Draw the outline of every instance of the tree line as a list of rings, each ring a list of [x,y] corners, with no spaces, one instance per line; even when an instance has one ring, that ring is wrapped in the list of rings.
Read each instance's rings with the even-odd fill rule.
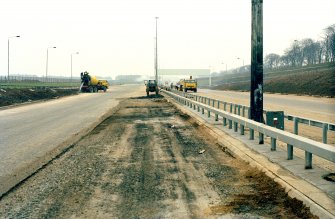
[[[284,54],[281,56],[277,54],[273,53],[266,55],[264,59],[264,69],[273,69],[285,67],[299,67],[308,65],[325,63],[330,62],[335,62],[335,24],[333,24],[324,29],[320,38],[320,40],[314,40],[310,38],[306,38],[301,40],[294,40],[290,47],[284,50]]]

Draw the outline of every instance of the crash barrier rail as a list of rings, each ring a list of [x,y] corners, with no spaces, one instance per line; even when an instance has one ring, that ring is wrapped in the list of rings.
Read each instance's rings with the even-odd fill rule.
[[[215,120],[218,121],[219,120],[219,116],[222,117],[223,123],[223,127],[228,126],[229,129],[233,129],[236,133],[240,128],[240,135],[244,135],[246,128],[249,128],[249,139],[254,141],[254,135],[255,131],[259,133],[259,144],[264,144],[264,136],[269,136],[271,139],[271,151],[276,151],[277,140],[283,142],[287,144],[287,159],[292,161],[293,157],[293,148],[295,147],[305,151],[305,169],[312,169],[312,162],[313,154],[320,157],[335,163],[335,147],[322,143],[294,134],[260,123],[254,121],[249,119],[242,116],[236,115],[231,112],[227,112],[216,108],[207,104],[192,100],[189,98],[184,97],[168,91],[162,90],[162,92],[168,95],[173,98],[178,102],[195,110],[204,114],[206,110],[209,119],[213,113],[215,116]]]
[[[199,102],[207,104],[218,108],[219,110],[222,105],[225,112],[226,111],[228,110],[229,107],[229,112],[237,115],[241,115],[243,117],[250,118],[250,109],[248,106],[222,101],[215,99],[198,95],[191,94],[179,91],[174,90],[173,92],[177,93],[182,96],[187,98],[191,98]],[[304,124],[315,127],[322,128],[322,142],[326,144],[327,144],[328,140],[328,131],[335,131],[335,124],[329,123],[327,122],[314,120],[306,118],[290,115],[284,114],[284,118],[290,121],[293,121],[294,125],[293,133],[298,135],[299,133],[299,123]],[[266,114],[267,110],[263,110],[264,114]]]

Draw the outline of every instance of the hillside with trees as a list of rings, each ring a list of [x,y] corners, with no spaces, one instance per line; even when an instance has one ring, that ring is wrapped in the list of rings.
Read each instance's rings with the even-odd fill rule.
[[[335,24],[333,24],[323,30],[323,33],[320,40],[314,40],[310,38],[306,38],[301,40],[295,40],[289,48],[285,49],[283,56],[273,53],[267,55],[264,60],[264,68],[272,70],[273,69],[292,67],[297,67],[316,64],[326,63],[331,62],[335,62]]]
[[[285,49],[283,55],[279,55],[274,53],[269,54],[264,57],[264,91],[267,92],[326,96],[335,97],[335,23],[324,29],[319,40],[314,40],[310,38],[306,38],[301,40],[295,40],[289,47]],[[216,72],[212,74],[212,89],[249,91],[250,83],[250,64],[239,68],[233,69],[227,71]],[[200,78],[198,81],[200,87],[208,87],[208,78]]]

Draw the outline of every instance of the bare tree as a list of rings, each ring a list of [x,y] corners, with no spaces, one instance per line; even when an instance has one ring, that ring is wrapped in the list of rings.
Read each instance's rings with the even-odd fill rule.
[[[309,38],[305,38],[307,39],[303,39],[301,42],[302,51],[304,59],[304,63],[308,65],[317,63],[318,51],[319,48],[318,47],[319,45],[311,39]]]
[[[324,50],[325,48],[324,54],[325,58],[325,62],[334,62],[335,60],[335,24],[333,24],[324,29],[324,37],[323,35],[324,43]]]
[[[271,69],[279,67],[280,61],[280,55],[272,53],[270,54],[269,54],[265,57],[264,61],[265,67]]]
[[[304,61],[304,57],[301,44],[298,40],[295,40],[289,48],[285,50],[284,54],[288,60],[286,60],[286,64],[287,64],[290,66],[295,67],[302,66],[302,65]]]
[[[322,63],[322,59],[324,51],[323,42],[321,41],[317,41],[315,44],[317,56],[316,63],[320,64]]]

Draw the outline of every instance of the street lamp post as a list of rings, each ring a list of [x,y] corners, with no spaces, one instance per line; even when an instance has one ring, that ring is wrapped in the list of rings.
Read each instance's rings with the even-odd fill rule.
[[[57,48],[55,47],[48,47],[47,50],[46,63],[46,78],[47,80],[48,70],[48,49],[53,48]]]
[[[209,71],[210,69],[209,74],[209,86],[210,88],[212,84],[211,71],[211,67],[213,66],[209,66]]]
[[[8,78],[7,78],[9,82],[9,72],[10,64],[9,66],[10,54],[10,38],[20,37],[19,34],[18,36],[14,36],[8,37]]]
[[[74,53],[72,53],[71,56],[71,83],[72,81],[72,55],[75,55],[80,53],[78,52]]]
[[[239,58],[239,57],[236,59],[240,60],[241,59],[242,61],[242,65],[243,63],[242,68],[244,65],[244,59]]]
[[[158,42],[157,35],[157,23],[158,17],[155,17],[156,26],[155,33],[155,79],[158,86],[158,44],[157,40]]]
[[[254,121],[262,123],[264,122],[263,115],[263,0],[252,0],[252,17],[251,46],[251,76],[250,99],[250,119],[254,120]],[[264,143],[264,136],[260,135],[259,141],[260,145]]]
[[[222,65],[225,64],[226,68],[226,74],[227,72],[227,63],[223,63],[224,62],[221,63]]]

